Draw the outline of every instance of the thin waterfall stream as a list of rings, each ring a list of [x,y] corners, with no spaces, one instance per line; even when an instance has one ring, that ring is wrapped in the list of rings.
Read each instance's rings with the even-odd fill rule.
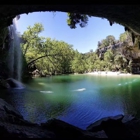
[[[22,65],[22,51],[20,45],[20,39],[18,35],[16,21],[18,20],[19,16],[15,17],[13,20],[13,24],[9,26],[9,31],[10,41],[9,46],[10,46],[7,59],[8,63],[7,61],[8,64],[9,72],[9,77],[13,78],[19,81],[21,81]]]

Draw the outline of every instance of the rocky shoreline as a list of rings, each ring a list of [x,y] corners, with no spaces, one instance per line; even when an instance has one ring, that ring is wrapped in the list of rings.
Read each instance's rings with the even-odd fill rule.
[[[25,85],[24,85],[20,82],[12,78],[5,79],[0,77],[0,88],[3,89],[17,88],[21,88],[19,89],[24,88],[25,88]]]
[[[52,119],[46,122],[47,123],[38,124],[32,123],[28,121],[24,120],[23,116],[13,107],[5,101],[2,99],[0,99],[0,138],[39,138],[60,139],[83,139],[104,138],[140,138],[140,131],[139,133],[140,127],[140,119],[137,119],[131,115],[128,115],[124,116],[120,114],[120,115],[109,117],[104,118],[95,122],[92,124],[88,126],[86,130],[83,130],[79,128],[60,120],[56,119]]]

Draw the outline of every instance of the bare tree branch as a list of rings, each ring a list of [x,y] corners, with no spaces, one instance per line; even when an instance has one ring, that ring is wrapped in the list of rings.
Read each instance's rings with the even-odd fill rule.
[[[48,55],[41,56],[35,59],[30,61],[27,65],[28,66],[33,63],[39,59],[50,56],[63,56],[59,54],[49,54],[51,55],[46,54]]]

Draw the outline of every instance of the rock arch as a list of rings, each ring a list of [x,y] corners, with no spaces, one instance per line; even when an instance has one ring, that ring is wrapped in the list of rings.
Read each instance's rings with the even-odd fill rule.
[[[9,26],[12,22],[12,20],[16,15],[33,12],[46,11],[52,11],[71,12],[85,14],[91,15],[92,16],[104,18],[108,19],[111,24],[115,22],[120,24],[126,27],[134,33],[136,34],[134,35],[140,35],[140,6],[138,5],[101,5],[97,4],[93,5],[51,5],[47,4],[49,5],[4,5],[6,6],[2,5],[0,7],[0,23],[1,28],[5,26]]]

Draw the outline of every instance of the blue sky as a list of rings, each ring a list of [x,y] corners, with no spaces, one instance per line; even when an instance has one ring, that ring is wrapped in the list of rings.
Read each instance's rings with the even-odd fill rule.
[[[76,29],[72,29],[68,26],[66,21],[67,19],[67,13],[61,12],[57,12],[53,14],[52,12],[35,12],[28,14],[24,14],[20,15],[20,19],[18,20],[17,25],[18,30],[21,34],[26,30],[29,25],[32,26],[36,23],[40,23],[44,26],[44,30],[40,35],[45,37],[49,37],[53,39],[60,40],[62,40],[68,43],[68,44],[72,44],[74,49],[77,49],[79,52],[84,53],[90,51],[90,49],[96,50],[98,41],[102,41],[101,40],[106,38],[106,36],[111,35],[112,35],[117,39],[119,39],[120,34],[123,33],[124,33],[124,27],[118,24],[113,24],[111,27],[109,23],[106,19],[104,19],[96,17],[89,18],[88,24],[86,27],[82,28],[78,25]]]

